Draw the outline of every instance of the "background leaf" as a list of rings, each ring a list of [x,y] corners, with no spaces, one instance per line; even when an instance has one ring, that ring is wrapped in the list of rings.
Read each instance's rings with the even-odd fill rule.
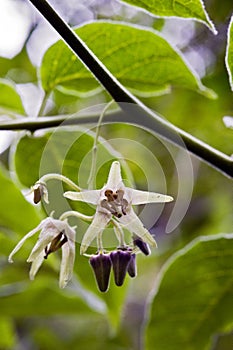
[[[225,60],[228,73],[229,77],[230,87],[231,85],[231,90],[233,90],[233,17],[232,15],[230,22],[228,30],[227,47],[226,52],[226,56]]]
[[[174,255],[166,264],[161,275],[161,281],[151,306],[151,317],[148,324],[147,335],[147,350],[152,349],[177,350],[183,348],[189,350],[203,349],[208,349],[211,341],[211,336],[218,331],[221,331],[233,325],[232,304],[233,276],[233,264],[232,260],[233,248],[233,235],[223,235],[208,237],[201,237],[195,240],[185,248]]]
[[[26,48],[24,47],[21,52],[17,55],[15,57],[11,58],[0,57],[0,76],[2,77],[6,77],[16,83],[25,83],[32,82],[37,80],[37,73],[36,69],[33,65],[28,56],[28,54]]]
[[[216,334],[213,341],[213,347],[211,347],[211,350],[227,350],[231,349],[233,342],[233,333],[231,332],[229,333],[224,333]]]
[[[191,68],[185,61],[180,52],[175,49],[159,34],[154,31],[139,29],[138,27],[108,22],[95,22],[83,26],[75,30],[78,35],[84,40],[97,56],[116,77],[120,82],[135,93],[144,96],[156,94],[166,91],[172,86],[177,86],[198,91],[210,97],[215,97],[215,94],[204,86]],[[61,40],[48,49],[43,58],[41,69],[41,75],[42,85],[45,91],[49,92],[58,87],[74,93],[74,91],[85,93],[98,88],[99,85],[90,73]]]
[[[16,90],[14,85],[7,80],[3,79],[0,79],[0,112],[3,113],[8,113],[6,112],[14,113],[25,114],[24,108],[20,97]]]
[[[0,167],[0,181],[1,185],[0,208],[0,225],[8,230],[12,230],[19,233],[25,233],[31,229],[39,223],[39,215],[37,211],[24,197],[18,188],[14,183],[8,176],[6,172]]]
[[[203,2],[200,0],[193,0],[189,1],[183,0],[177,0],[173,1],[167,0],[162,0],[164,1],[158,0],[153,1],[147,0],[122,0],[122,1],[134,6],[140,7],[145,10],[157,16],[166,17],[178,17],[195,19],[204,23],[215,33],[216,33],[215,27],[209,18],[208,14],[205,10]]]
[[[35,282],[21,282],[21,292],[18,285],[18,291],[15,286],[15,292],[0,298],[0,306],[3,314],[10,317],[45,316],[67,314],[65,315],[74,314],[93,313],[93,309],[88,306],[85,300],[76,293],[66,289],[62,290],[58,288],[56,281],[48,276],[46,278],[44,273],[43,276],[39,276]],[[17,267],[13,266],[10,266],[11,269]]]
[[[6,349],[4,350],[11,349],[12,349],[15,344],[16,340],[16,338],[14,332],[14,328],[13,323],[11,319],[6,317],[1,317],[0,320],[0,331],[2,335],[0,339],[0,349]]]

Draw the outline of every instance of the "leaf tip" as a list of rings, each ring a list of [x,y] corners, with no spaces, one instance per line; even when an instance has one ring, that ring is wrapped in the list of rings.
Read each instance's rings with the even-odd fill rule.
[[[218,94],[213,90],[209,88],[203,86],[203,88],[202,86],[199,92],[206,97],[210,99],[214,100],[218,99]]]

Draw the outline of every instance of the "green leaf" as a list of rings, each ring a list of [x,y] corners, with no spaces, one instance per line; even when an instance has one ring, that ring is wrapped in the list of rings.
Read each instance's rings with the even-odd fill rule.
[[[225,60],[228,73],[229,77],[230,87],[231,85],[231,90],[233,90],[233,17],[232,15],[230,22],[228,30],[227,45],[226,52],[226,56]]]
[[[78,314],[69,319],[63,316],[49,319],[41,320],[34,328],[30,334],[39,349],[50,350],[64,350],[65,348],[76,349],[78,345],[78,349],[86,349],[105,350],[103,349],[119,350],[119,347],[107,347],[108,338],[112,338],[106,318],[105,319],[99,315],[89,314],[86,315],[82,314]]]
[[[191,89],[198,91],[210,97],[215,97],[214,92],[203,86],[200,80],[185,60],[181,53],[170,45],[160,34],[152,30],[146,30],[135,26],[106,22],[94,22],[83,26],[75,30],[75,31],[121,83],[139,96],[149,96],[159,94],[166,92],[173,86]],[[57,88],[79,94],[83,93],[87,94],[99,87],[98,83],[91,74],[62,41],[59,41],[48,49],[43,58],[41,69],[41,74],[42,86],[47,93]]]
[[[1,315],[13,317],[45,316],[49,316],[61,314],[71,315],[72,314],[81,314],[92,313],[93,309],[88,306],[84,298],[74,292],[67,289],[62,290],[58,288],[57,284],[53,279],[40,276],[38,279],[30,283],[22,282],[15,285],[15,293],[14,290],[14,285],[12,285],[12,291],[11,295],[0,297],[0,301]]]
[[[7,80],[3,79],[0,79],[0,113],[9,113],[7,112],[14,113],[25,114],[25,111],[20,97],[16,90],[14,85]]]
[[[27,52],[26,47],[23,47],[19,54],[11,58],[0,57],[0,76],[3,77],[7,76],[7,78],[12,80],[13,81],[18,84],[29,83],[37,80],[37,70],[32,64],[32,63],[29,58]]]
[[[214,338],[213,345],[213,347],[211,347],[211,350],[228,350],[232,348],[233,340],[233,332],[229,333],[226,333],[216,334]]]
[[[2,317],[2,313],[0,319],[0,334],[2,335],[0,338],[0,349],[5,349],[3,350],[11,349],[14,347],[16,340],[14,328],[13,323],[11,319],[6,317]]]
[[[14,159],[16,172],[21,183],[28,187],[32,186],[42,175],[49,173],[57,173],[65,175],[78,184],[83,188],[87,188],[87,180],[90,172],[92,151],[95,133],[75,126],[65,130],[59,129],[52,133],[46,133],[42,136],[38,137],[34,136],[25,136],[21,138],[17,145]],[[97,188],[102,187],[108,174],[109,166],[108,162],[114,160],[120,156],[104,139],[100,138],[97,153],[97,169],[102,173],[96,180]],[[130,173],[125,166],[125,171],[128,171],[127,175],[130,177]]]
[[[0,207],[0,224],[1,226],[19,233],[25,233],[31,229],[39,223],[39,216],[36,210],[24,197],[20,191],[7,174],[4,170],[0,168],[0,182],[1,186]]]
[[[222,331],[233,325],[232,302],[233,278],[233,234],[222,234],[217,236],[200,237],[183,249],[174,255],[165,265],[161,273],[160,282],[151,306],[151,316],[147,330],[147,349],[179,350],[183,348],[184,350],[208,349],[211,342],[211,336],[218,331]]]
[[[120,0],[134,6],[139,7],[147,11],[156,16],[163,17],[175,17],[188,18],[196,20],[202,22],[210,28],[213,32],[213,33],[217,34],[217,32],[214,25],[210,19],[206,11],[202,0],[173,0],[175,1],[167,0],[156,0],[152,1],[148,0]]]

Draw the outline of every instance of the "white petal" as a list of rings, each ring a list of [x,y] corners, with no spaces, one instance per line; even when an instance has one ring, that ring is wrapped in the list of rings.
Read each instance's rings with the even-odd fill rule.
[[[122,215],[122,217],[118,219],[119,221],[123,226],[125,228],[131,232],[131,233],[135,233],[138,236],[145,242],[153,246],[157,246],[156,242],[152,236],[146,228],[145,228],[140,220],[131,207],[131,211],[125,215]]]
[[[68,240],[68,242],[63,245],[62,248],[62,258],[61,262],[60,273],[59,284],[60,288],[64,288],[72,277],[74,264],[75,258],[75,245],[74,241]]]
[[[75,239],[76,233],[74,228],[70,227],[68,223],[66,222],[64,222],[65,226],[65,233],[68,239],[68,241],[73,241],[74,243]]]
[[[43,228],[41,232],[38,240],[32,250],[27,260],[27,262],[31,262],[38,258],[36,257],[42,253],[40,252],[43,252],[45,248],[59,233],[59,231],[55,228],[56,229],[51,229],[51,227],[48,231],[46,228]]]
[[[111,215],[105,214],[107,213],[96,212],[96,213],[93,220],[91,224],[88,228],[82,240],[80,250],[80,254],[83,254],[87,249],[90,245],[90,244],[97,236],[99,234],[103,231],[106,226],[111,218]]]
[[[30,280],[34,280],[34,278],[39,269],[42,264],[44,260],[44,252],[41,252],[33,261],[31,265],[30,272],[29,271],[29,276]]]
[[[74,200],[86,202],[88,203],[97,205],[100,197],[100,194],[101,190],[89,190],[91,191],[86,191],[78,192],[68,191],[64,193],[64,197]]]
[[[123,183],[122,182],[121,169],[120,164],[118,161],[114,161],[111,166],[108,177],[108,179],[107,183],[105,187],[113,190],[118,188],[119,184]]]
[[[44,190],[43,194],[43,198],[46,204],[49,204],[49,200],[47,187],[44,187],[43,192]]]
[[[14,249],[13,249],[8,258],[8,260],[11,264],[13,261],[13,259],[12,258],[15,253],[19,250],[27,239],[31,237],[40,230],[43,225],[44,221],[44,219],[39,225],[24,236],[18,243]]]
[[[150,203],[160,203],[169,202],[173,201],[173,197],[157,193],[151,192],[143,191],[127,188],[125,190],[132,202],[131,203],[132,205],[136,205]]]

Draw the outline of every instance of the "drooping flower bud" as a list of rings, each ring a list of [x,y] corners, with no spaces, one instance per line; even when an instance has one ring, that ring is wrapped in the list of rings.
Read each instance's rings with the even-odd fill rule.
[[[34,198],[33,199],[34,203],[37,204],[42,200],[40,199],[44,199],[46,203],[50,203],[48,201],[48,191],[46,186],[45,183],[41,183],[37,182],[33,187]]]
[[[114,275],[115,284],[118,286],[120,286],[123,284],[128,267],[129,264],[131,259],[131,253],[128,251],[120,250],[116,250],[118,251],[111,252],[110,256],[112,263]]]
[[[111,260],[109,255],[107,254],[97,254],[99,255],[92,256],[89,261],[92,268],[94,272],[96,280],[98,287],[101,292],[106,292],[109,286],[109,279],[111,268]]]
[[[133,242],[134,242],[134,246],[135,245],[140,249],[143,254],[148,255],[151,253],[150,250],[149,245],[140,238],[138,237],[139,238],[135,238]]]
[[[54,238],[50,243],[49,245],[45,247],[45,252],[44,259],[47,259],[49,254],[50,254],[56,251],[62,247],[68,240],[65,234],[65,230],[63,230],[56,236]]]
[[[128,266],[127,271],[130,277],[136,277],[137,273],[136,258],[136,254],[131,254],[131,258]]]

